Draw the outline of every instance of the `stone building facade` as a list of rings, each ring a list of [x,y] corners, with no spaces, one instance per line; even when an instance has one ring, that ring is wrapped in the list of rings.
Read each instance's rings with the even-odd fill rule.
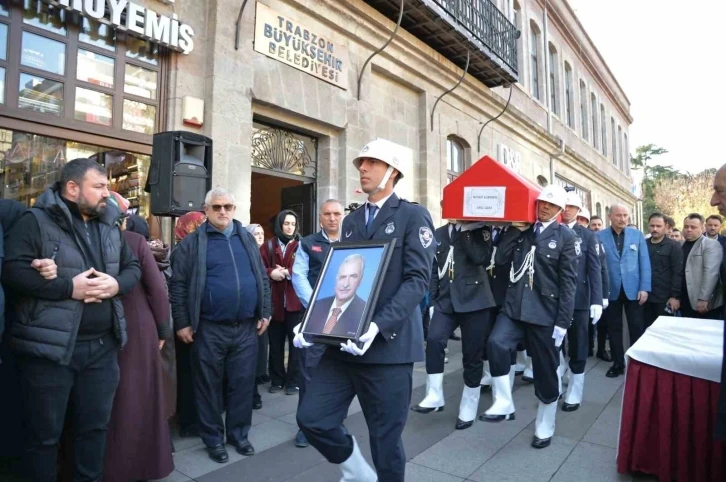
[[[315,229],[315,204],[329,198],[339,198],[346,204],[364,201],[351,160],[366,142],[379,136],[413,149],[415,172],[404,179],[397,189],[405,197],[428,207],[436,223],[441,221],[439,205],[445,184],[486,154],[506,163],[526,177],[543,184],[550,182],[552,162],[556,182],[574,186],[582,192],[592,212],[604,215],[614,201],[634,206],[629,161],[628,131],[631,121],[629,100],[565,0],[548,1],[546,26],[543,0],[496,0],[492,3],[522,32],[517,42],[519,82],[511,85],[511,101],[502,115],[479,132],[484,123],[501,113],[510,94],[510,87],[489,88],[469,73],[458,88],[441,99],[431,117],[436,100],[458,82],[463,68],[402,27],[389,45],[362,68],[371,54],[387,42],[397,24],[373,6],[377,3],[360,0],[174,0],[133,0],[155,11],[176,19],[193,28],[193,48],[189,53],[165,52],[159,71],[160,96],[155,131],[186,130],[209,136],[214,142],[213,184],[228,187],[238,199],[237,217],[244,222],[257,222],[266,226],[270,216],[289,204],[302,211],[308,225]],[[305,30],[343,57],[336,84],[294,66],[295,52],[262,53],[259,38],[255,48],[255,33],[264,33],[264,15],[272,26],[282,16],[281,30],[287,30],[287,21],[304,36]],[[98,145],[129,149],[144,155],[151,154],[151,137],[137,140],[133,146],[123,145],[123,134],[98,132],[93,139]],[[185,120],[185,100],[204,100],[202,127],[192,127]],[[444,7],[462,3],[458,0],[405,0],[406,11],[428,1]],[[80,134],[74,130],[56,132],[57,137],[77,138]],[[0,127],[7,127],[3,109],[0,105]],[[318,60],[324,66],[326,51]]]

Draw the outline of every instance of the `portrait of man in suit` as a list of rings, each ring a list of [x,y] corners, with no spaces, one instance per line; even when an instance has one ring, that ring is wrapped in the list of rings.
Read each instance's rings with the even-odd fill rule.
[[[359,296],[357,292],[363,278],[365,263],[364,257],[360,254],[352,254],[343,259],[337,271],[334,286],[335,295],[316,300],[304,331],[319,334],[345,336],[355,336],[367,302]]]

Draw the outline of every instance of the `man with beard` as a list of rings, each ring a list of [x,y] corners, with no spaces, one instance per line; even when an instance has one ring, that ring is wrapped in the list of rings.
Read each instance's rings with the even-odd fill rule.
[[[726,236],[721,235],[720,233],[723,221],[723,219],[721,216],[713,214],[706,218],[705,231],[705,236],[713,240],[717,241],[721,244],[722,248],[726,249]]]
[[[61,169],[60,181],[40,195],[34,207],[19,220],[5,244],[6,259],[2,280],[17,296],[17,322],[12,326],[10,345],[17,357],[25,419],[25,456],[26,478],[35,481],[56,481],[58,445],[67,413],[73,428],[72,442],[74,480],[100,480],[103,472],[106,430],[119,377],[118,352],[128,339],[120,296],[128,293],[141,277],[140,266],[122,237],[116,222],[120,213],[116,208],[105,207],[109,196],[107,174],[102,166],[90,159],[75,159]],[[37,258],[51,258],[58,264],[57,278],[47,280],[30,263]]]
[[[649,328],[659,316],[666,316],[674,314],[680,309],[680,300],[683,270],[683,253],[679,243],[667,237],[668,227],[666,216],[657,212],[652,214],[649,219],[649,228],[651,236],[646,241],[650,258],[652,278],[651,289],[644,307],[644,328]]]

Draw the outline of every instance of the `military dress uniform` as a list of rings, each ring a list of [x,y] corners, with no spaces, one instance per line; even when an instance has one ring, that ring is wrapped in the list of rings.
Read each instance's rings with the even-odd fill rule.
[[[589,341],[588,331],[591,306],[596,305],[602,306],[602,274],[599,253],[599,240],[591,231],[574,221],[567,226],[576,234],[575,251],[578,256],[577,273],[577,286],[575,294],[575,305],[572,324],[568,330],[569,364],[571,375],[563,407],[563,411],[575,411],[581,403],[584,385],[584,372],[588,355]]]
[[[461,326],[465,387],[462,396],[456,429],[470,428],[477,414],[483,368],[484,346],[490,332],[493,319],[492,309],[496,306],[486,271],[492,249],[491,231],[489,227],[477,226],[484,223],[458,224],[450,223],[435,230],[437,249],[430,282],[430,298],[434,313],[429,327],[426,350],[427,394],[423,401],[411,409],[422,414],[440,410],[444,407],[443,380],[445,349],[450,335],[457,326]]]
[[[606,361],[610,362],[611,360],[606,350],[606,344],[608,333],[606,320],[601,320],[597,325],[589,325],[589,329],[590,347],[592,347],[596,337],[597,341],[597,356]],[[604,246],[597,235],[591,231],[598,245],[598,252],[601,269],[601,280],[603,303],[603,309],[607,308],[610,292],[609,274],[608,270],[607,257]],[[591,355],[594,350],[591,348],[589,351]]]
[[[297,421],[311,444],[331,463],[342,464],[354,454],[355,441],[340,428],[353,399],[357,395],[369,429],[372,456],[379,481],[403,481],[406,461],[401,435],[407,419],[412,389],[413,362],[424,360],[422,318],[418,305],[428,289],[435,248],[432,220],[427,210],[419,205],[400,199],[393,193],[382,205],[367,203],[344,218],[341,228],[341,242],[396,240],[372,319],[381,330],[363,356],[353,356],[332,345],[322,356],[298,410]]]
[[[302,238],[298,246],[293,267],[292,278],[293,287],[303,307],[307,309],[332,243],[325,231],[321,231]],[[303,399],[306,392],[306,388],[311,379],[312,373],[317,365],[328,346],[324,344],[318,343],[306,349],[294,348],[297,352],[300,372],[299,383],[299,402]],[[299,432],[296,438],[296,446],[301,447],[308,446],[303,433]]]
[[[511,265],[510,282],[503,307],[495,323],[487,345],[487,350],[493,379],[494,403],[479,419],[494,422],[513,419],[515,410],[512,398],[512,388],[508,375],[510,371],[510,355],[519,343],[526,341],[527,350],[533,361],[535,394],[540,401],[534,438],[547,443],[535,447],[547,446],[554,431],[554,423],[559,390],[557,369],[559,362],[559,350],[553,338],[553,330],[555,326],[565,329],[569,328],[573,316],[577,275],[577,256],[575,248],[576,237],[570,229],[554,220],[547,223],[537,223],[523,232],[518,229],[510,228],[500,242],[495,261],[499,265]]]

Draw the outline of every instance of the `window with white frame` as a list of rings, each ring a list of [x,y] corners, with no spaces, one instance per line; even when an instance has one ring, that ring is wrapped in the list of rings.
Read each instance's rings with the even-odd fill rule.
[[[573,82],[573,73],[569,63],[565,62],[564,66],[565,72],[565,103],[566,119],[567,125],[574,130],[574,97],[572,80]]]
[[[618,125],[618,138],[620,150],[619,153],[619,162],[618,166],[620,170],[624,170],[624,161],[625,155],[623,147],[623,136],[622,127]]]
[[[589,126],[589,119],[587,109],[587,88],[584,81],[580,79],[580,98],[581,120],[581,134],[582,138],[586,141],[588,140]]]
[[[538,100],[541,100],[539,81],[539,66],[538,51],[540,35],[540,31],[534,22],[530,22],[530,51],[531,89],[531,93],[534,98]]]
[[[591,105],[592,129],[593,136],[592,137],[592,143],[594,148],[597,149],[599,148],[598,132],[597,121],[598,123],[597,102],[596,94],[592,91],[590,95]]]
[[[628,176],[630,176],[631,172],[631,155],[629,150],[629,146],[628,137],[626,133],[624,133],[624,140],[625,162],[625,171]]]
[[[603,155],[607,157],[608,154],[607,149],[607,129],[606,114],[604,104],[600,104],[601,141],[601,151]]]
[[[558,94],[559,92],[557,80],[557,68],[558,64],[557,57],[557,51],[553,44],[549,42],[549,68],[550,104],[550,108],[553,114],[559,115]]]
[[[615,121],[613,117],[611,117],[611,127],[612,149],[612,161],[613,165],[618,166],[617,141],[617,134],[616,125]]]
[[[465,158],[464,160],[465,152],[465,148],[463,142],[454,136],[449,136],[446,143],[447,149],[447,184],[448,184],[458,177],[464,171]]]

